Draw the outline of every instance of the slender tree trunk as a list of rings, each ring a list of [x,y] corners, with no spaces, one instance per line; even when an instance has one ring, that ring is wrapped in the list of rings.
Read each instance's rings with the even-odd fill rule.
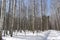
[[[12,31],[13,25],[13,6],[14,0],[10,0],[11,2],[11,7],[10,14],[12,15],[10,21],[11,19],[11,23],[9,24],[11,24],[10,29],[10,35],[12,38],[12,33],[13,29]]]
[[[41,1],[41,32],[42,30],[42,0]]]
[[[6,0],[2,0],[1,12],[1,18],[0,19],[1,21],[0,24],[1,22],[0,27],[0,40],[2,40],[2,34],[1,30],[2,32],[2,27],[3,23],[4,15],[6,12]],[[1,19],[2,19],[3,20],[1,20]]]
[[[10,35],[11,25],[11,16],[10,18],[11,14],[11,8],[12,10],[11,4],[11,0],[9,0],[9,14],[8,12],[9,16],[9,33]]]
[[[13,36],[13,32],[14,20],[15,15],[16,11],[16,0],[11,1],[13,2],[12,5],[12,9],[13,7],[12,12],[13,10],[12,14],[13,14],[12,18],[12,22],[11,33],[11,38]]]
[[[20,17],[21,11],[21,7],[22,5],[21,0],[19,0],[19,22],[20,32],[22,32],[21,27],[21,15]]]
[[[33,34],[34,32],[34,27],[35,15],[35,6],[34,8],[35,4],[35,0],[31,1],[33,2],[32,5],[32,18],[33,16],[32,20],[32,24]]]
[[[59,30],[59,26],[58,23],[59,25],[58,18],[58,10],[57,8],[56,19],[57,30]]]

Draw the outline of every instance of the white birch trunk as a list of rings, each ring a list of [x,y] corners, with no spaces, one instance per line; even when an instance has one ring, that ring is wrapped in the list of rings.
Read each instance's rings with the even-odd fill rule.
[[[0,24],[0,40],[2,40],[2,33],[1,30],[2,32],[2,28],[4,17],[5,12],[6,14],[6,0],[2,0],[1,12]]]

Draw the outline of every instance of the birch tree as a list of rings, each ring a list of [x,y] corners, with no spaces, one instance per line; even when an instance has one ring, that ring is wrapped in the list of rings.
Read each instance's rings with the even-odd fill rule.
[[[33,32],[34,34],[34,25],[35,17],[34,19],[35,15],[35,6],[34,8],[35,4],[35,0],[32,0],[33,4],[32,2],[32,19],[33,17],[32,22],[32,26]]]
[[[4,19],[4,14],[6,13],[6,0],[2,0],[2,6],[1,6],[1,17],[0,20],[2,21],[0,23],[2,23],[2,24],[0,24],[0,40],[2,40],[2,32],[1,32],[2,30],[1,30],[2,29],[3,19]],[[1,19],[2,19],[2,20]]]
[[[20,16],[21,12],[21,7],[22,5],[21,0],[19,0],[19,21],[20,33],[21,31],[21,14]]]
[[[11,38],[13,34],[13,29],[14,23],[14,19],[16,11],[16,0],[11,1],[13,2],[12,5],[12,14],[13,14],[12,19],[12,23],[11,32],[11,36],[10,34]]]
[[[11,15],[9,19],[9,24],[10,22],[9,26],[10,24],[10,28],[9,32],[11,37],[12,37],[12,33],[13,29],[12,31],[13,27],[13,6],[14,0],[9,0],[10,4],[10,9],[8,10],[10,10],[9,14]]]
[[[42,10],[42,0],[41,1],[41,32],[42,30],[42,13],[43,15]]]

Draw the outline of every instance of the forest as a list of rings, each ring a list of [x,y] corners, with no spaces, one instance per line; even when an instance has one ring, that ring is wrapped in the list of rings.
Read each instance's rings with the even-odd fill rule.
[[[0,19],[3,18],[3,24],[0,30],[4,30],[4,37],[8,32],[9,30],[10,36],[12,36],[13,32],[17,30],[18,31],[22,32],[22,29],[25,33],[26,30],[31,31],[34,33],[34,31],[38,31],[36,32],[40,31],[51,30],[53,29],[54,30],[60,30],[60,7],[55,5],[59,5],[58,0],[55,4],[51,4],[54,2],[52,0],[50,7],[51,10],[49,16],[48,13],[48,9],[49,9],[47,4],[47,0],[37,0],[39,1],[35,0],[1,0],[0,5]],[[55,7],[54,8],[54,6],[55,6]]]

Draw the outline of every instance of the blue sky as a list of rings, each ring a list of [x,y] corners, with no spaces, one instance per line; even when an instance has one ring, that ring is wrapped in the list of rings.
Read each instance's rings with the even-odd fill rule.
[[[47,10],[47,15],[50,15],[50,1],[52,0],[48,0],[47,2],[48,12]]]
[[[50,1],[52,0],[47,0],[47,15],[50,15]],[[27,1],[25,0],[25,5],[28,4],[28,0]]]
[[[47,15],[50,15],[50,0],[48,0],[47,3]],[[9,2],[8,1],[10,0],[7,0],[7,4],[6,2],[7,6],[6,4],[7,7],[6,8],[8,12]],[[29,4],[28,3],[28,2],[29,1],[25,0],[25,5]]]

